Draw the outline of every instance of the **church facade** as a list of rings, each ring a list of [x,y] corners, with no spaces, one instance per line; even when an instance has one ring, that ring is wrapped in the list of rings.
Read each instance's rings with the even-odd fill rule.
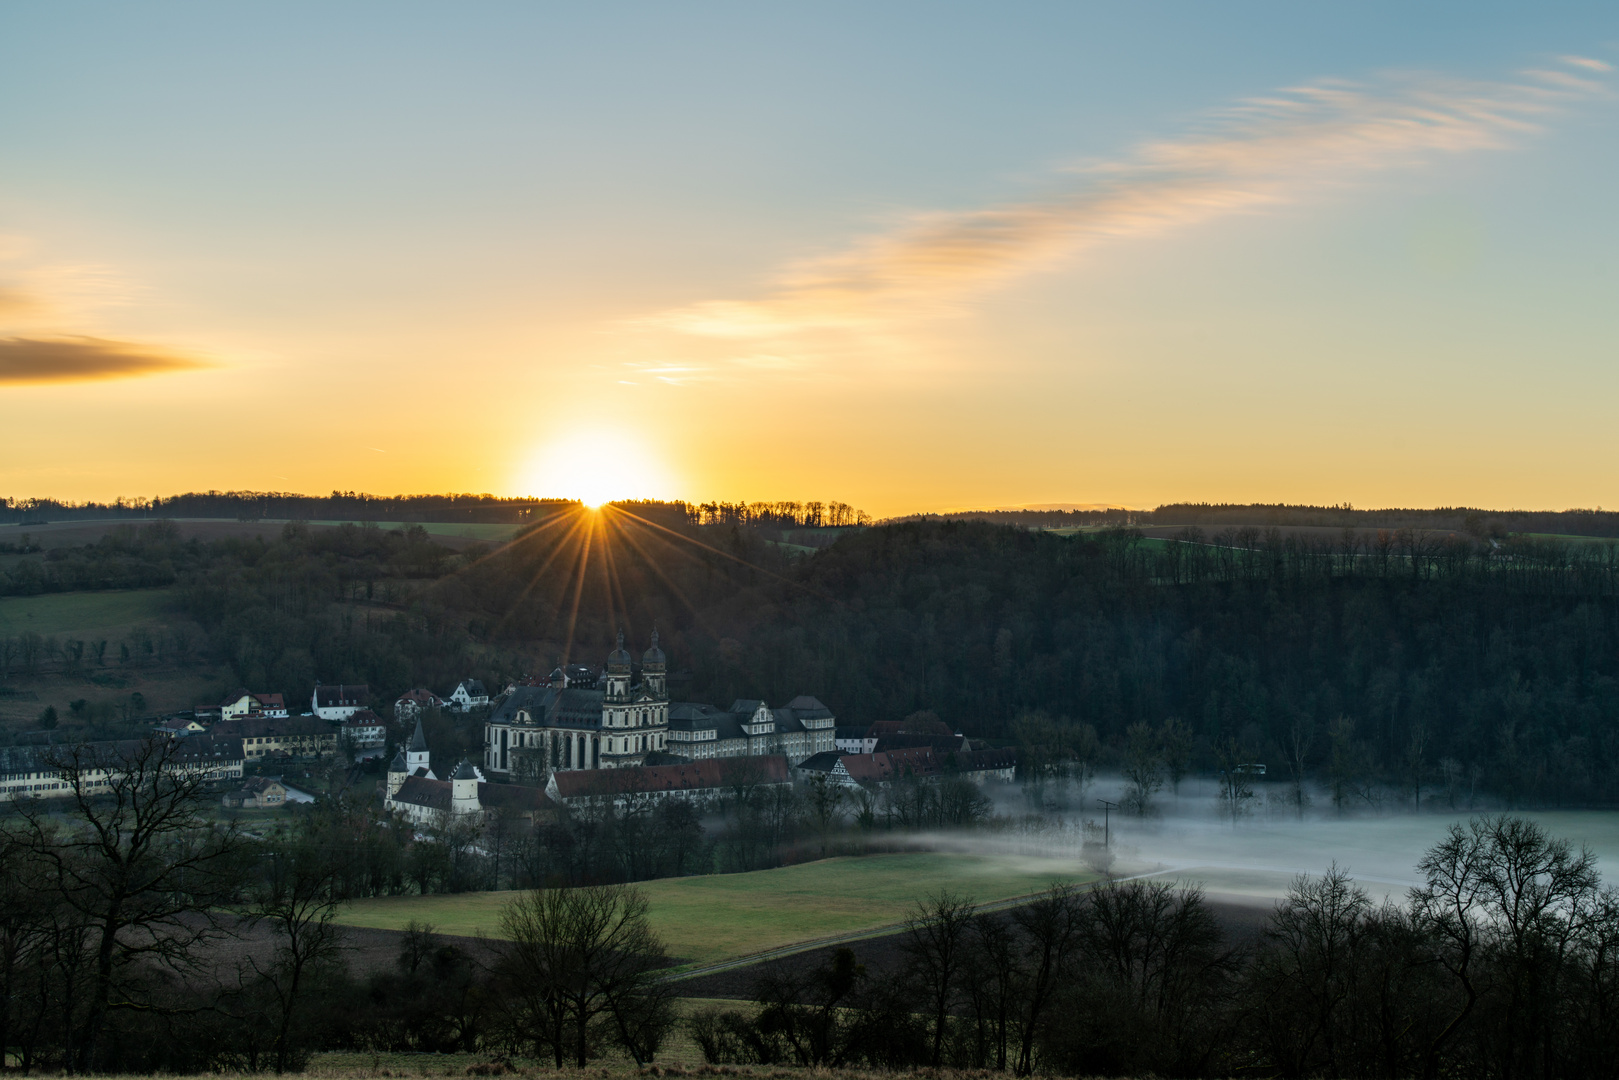
[[[670,703],[667,690],[666,659],[654,630],[650,647],[642,656],[640,682],[634,681],[633,663],[621,632],[595,688],[582,687],[559,668],[548,687],[516,687],[495,709],[485,727],[483,768],[490,773],[537,781],[558,772],[646,765],[651,754],[655,761],[707,759],[742,756],[785,755],[792,764],[835,746],[835,718],[818,700],[804,695],[775,710],[758,701],[737,701],[728,711],[696,703]]]

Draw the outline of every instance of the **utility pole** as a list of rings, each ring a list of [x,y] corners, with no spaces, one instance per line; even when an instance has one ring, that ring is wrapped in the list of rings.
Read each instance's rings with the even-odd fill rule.
[[[1118,808],[1119,804],[1098,798],[1098,802],[1104,809],[1104,847],[1110,847],[1110,810]]]

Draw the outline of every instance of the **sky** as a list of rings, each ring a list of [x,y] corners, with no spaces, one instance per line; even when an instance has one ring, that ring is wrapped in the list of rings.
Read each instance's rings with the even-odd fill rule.
[[[1557,508],[1619,505],[1619,6],[1608,4],[956,3],[682,4],[85,4],[0,7],[0,495],[88,500],[212,489],[846,501],[873,514],[1047,504],[1151,506],[1176,500]]]

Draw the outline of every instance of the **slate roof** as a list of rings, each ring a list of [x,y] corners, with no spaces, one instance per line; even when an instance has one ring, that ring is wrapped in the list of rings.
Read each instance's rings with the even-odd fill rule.
[[[609,795],[719,789],[738,778],[738,773],[747,770],[748,778],[757,783],[782,783],[788,780],[787,760],[782,756],[763,756],[710,759],[686,764],[593,770],[559,771],[552,775],[560,798],[567,799]]]
[[[177,744],[173,757],[177,760],[195,760],[205,762],[238,762],[244,760],[243,740],[235,735],[205,734],[196,734]]]
[[[480,783],[478,787],[478,795],[481,806],[486,809],[510,809],[523,812],[531,812],[554,809],[555,805],[542,789],[523,785]]]
[[[342,722],[345,728],[357,728],[383,726],[384,720],[370,709],[361,709]]]
[[[488,697],[487,691],[483,683],[479,680],[471,679],[467,679],[458,684],[458,689],[464,687],[469,697]]]
[[[479,779],[479,772],[464,758],[452,773],[450,779],[452,780],[475,780]]]
[[[796,768],[808,771],[829,773],[834,770],[840,759],[843,755],[836,750],[819,752],[799,763]]]
[[[450,782],[429,779],[424,776],[410,776],[405,779],[393,797],[394,802],[415,805],[431,809],[448,810],[451,804],[452,790]]]
[[[830,710],[816,698],[810,695],[799,695],[787,703],[786,708],[791,709],[803,716],[813,715],[818,718],[832,715]]]
[[[316,685],[314,695],[316,708],[327,708],[354,704],[364,706],[369,704],[369,689],[367,684],[339,684],[335,685]]]
[[[197,734],[182,740],[161,739],[157,747],[167,754],[167,759],[174,762],[221,763],[240,763],[244,757],[241,738],[207,734]],[[0,747],[0,774],[47,771],[60,767],[51,762],[70,760],[75,744],[59,744]],[[133,756],[145,744],[145,740],[117,740],[79,744],[84,750],[79,759],[84,766],[91,767],[104,764],[116,764]]]
[[[526,709],[536,715],[542,714],[548,698],[556,692],[547,686],[519,686],[499,704],[490,717],[490,723],[511,723],[519,710]]]
[[[272,736],[291,737],[334,735],[336,730],[328,721],[315,717],[299,717],[277,718],[247,717],[227,722],[222,726],[232,737],[243,738]]]
[[[963,771],[976,771],[995,770],[1015,767],[1017,763],[1017,752],[1015,748],[989,748],[966,751],[954,755],[953,764]]]
[[[413,735],[407,750],[414,753],[429,751],[421,721],[418,717],[415,725]]]

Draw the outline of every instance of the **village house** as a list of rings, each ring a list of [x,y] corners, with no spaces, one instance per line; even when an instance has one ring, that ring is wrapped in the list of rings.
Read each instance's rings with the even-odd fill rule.
[[[192,716],[181,716],[164,718],[156,727],[157,733],[173,738],[182,738],[190,735],[204,733],[209,729]]]
[[[313,693],[312,710],[316,716],[329,721],[343,721],[361,709],[369,707],[369,690],[366,684],[352,684],[322,685],[317,683]]]
[[[248,760],[259,760],[272,756],[301,757],[324,757],[336,753],[338,748],[338,729],[316,717],[296,717],[284,719],[250,719],[234,721],[227,727],[230,735],[241,738]]]
[[[287,801],[287,790],[277,779],[266,777],[254,777],[248,779],[241,788],[227,793],[221,801],[226,808],[276,808],[284,805]]]
[[[461,680],[444,700],[445,707],[451,710],[464,713],[476,708],[483,708],[489,705],[490,697],[483,683],[474,679]]]
[[[385,747],[387,736],[386,722],[370,709],[361,709],[343,721],[339,729],[343,743],[353,751]]]
[[[443,700],[428,690],[419,688],[410,690],[395,700],[394,707],[394,719],[399,720],[413,720],[420,716],[424,710],[443,707]]]
[[[220,720],[227,721],[254,717],[275,718],[286,718],[289,714],[281,694],[277,693],[254,693],[244,690],[238,690],[220,704]]]

